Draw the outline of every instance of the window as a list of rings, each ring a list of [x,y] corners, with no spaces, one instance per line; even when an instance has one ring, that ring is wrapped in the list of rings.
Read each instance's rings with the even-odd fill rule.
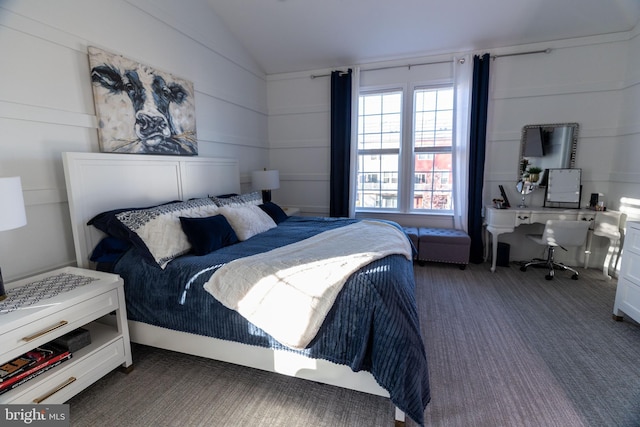
[[[359,98],[358,134],[357,155],[358,160],[356,209],[363,210],[377,209],[407,212],[453,211],[452,186],[453,177],[452,162],[453,118],[453,88],[449,86],[425,87],[413,87],[412,96],[405,96],[405,90],[399,89],[362,92]],[[405,110],[411,112],[411,117],[406,117]],[[404,132],[403,123],[408,130]]]

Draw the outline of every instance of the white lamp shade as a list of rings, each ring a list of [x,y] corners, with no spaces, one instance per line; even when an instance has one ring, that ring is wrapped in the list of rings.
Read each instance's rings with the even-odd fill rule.
[[[15,229],[23,226],[27,223],[20,177],[9,177],[7,178],[0,178],[0,231]]]
[[[252,171],[252,188],[255,190],[271,190],[279,188],[279,170],[262,170],[260,171]]]

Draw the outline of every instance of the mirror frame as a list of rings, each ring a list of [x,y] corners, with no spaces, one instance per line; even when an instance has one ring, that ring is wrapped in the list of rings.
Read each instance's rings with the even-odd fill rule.
[[[518,172],[517,180],[521,179],[523,174],[522,167],[523,158],[525,158],[524,153],[527,131],[529,129],[546,128],[573,127],[571,142],[569,164],[567,165],[555,165],[552,167],[543,168],[546,169],[556,169],[558,168],[571,169],[575,168],[579,127],[579,123],[571,122],[569,123],[534,124],[523,126],[521,133],[520,151],[519,155]]]

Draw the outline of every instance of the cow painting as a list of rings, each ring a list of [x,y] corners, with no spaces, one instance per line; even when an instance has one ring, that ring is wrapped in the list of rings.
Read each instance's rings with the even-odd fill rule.
[[[149,67],[93,47],[89,47],[89,54],[95,106],[98,117],[98,127],[101,150],[105,152],[135,153],[177,155],[197,155],[197,144],[195,122],[194,93],[192,83],[165,73],[159,72]]]

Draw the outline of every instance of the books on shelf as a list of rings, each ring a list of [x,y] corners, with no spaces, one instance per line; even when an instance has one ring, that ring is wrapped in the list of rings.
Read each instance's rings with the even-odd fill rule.
[[[65,349],[51,344],[47,344],[28,352],[21,356],[5,364],[0,367],[2,371],[2,380],[0,383],[0,395],[19,386],[41,374],[71,358],[73,354]]]

